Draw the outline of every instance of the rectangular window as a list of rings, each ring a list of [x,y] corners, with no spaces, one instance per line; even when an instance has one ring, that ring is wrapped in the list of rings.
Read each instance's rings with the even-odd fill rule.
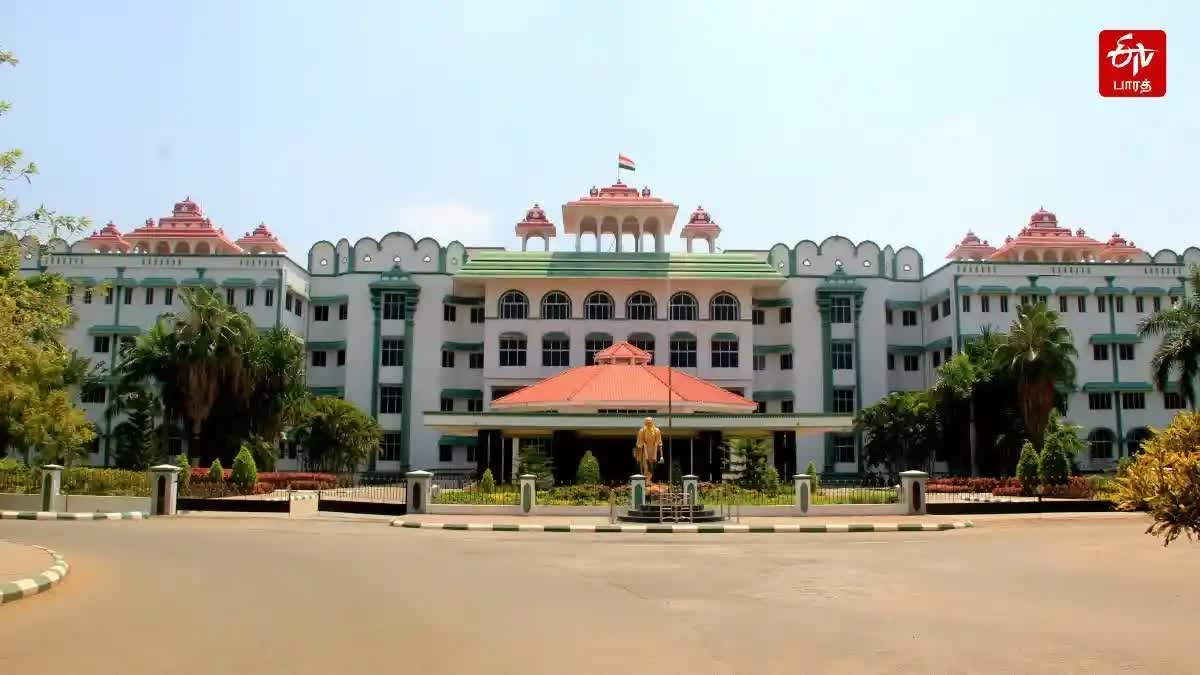
[[[1087,309],[1086,296],[1077,296],[1077,309],[1079,313],[1086,313]]]
[[[467,400],[468,412],[481,412],[483,409],[483,402],[482,398],[473,398]]]
[[[398,385],[380,385],[380,414],[397,414],[402,413],[403,407],[403,387]]]
[[[1067,296],[1061,296],[1061,294],[1058,298],[1059,304],[1059,313],[1067,313],[1069,305],[1069,300]]]
[[[755,413],[767,413],[767,401],[757,401],[757,407]]]
[[[226,305],[227,304],[233,307],[235,299],[235,290],[232,288],[227,288],[225,294]]]
[[[711,343],[711,366],[715,368],[737,368],[739,364],[738,343],[736,340],[713,340]]]
[[[914,310],[902,310],[902,326],[917,326],[917,312]]]
[[[107,390],[104,386],[92,384],[86,384],[81,388],[80,397],[81,403],[90,403],[94,404],[101,403],[105,403]]]
[[[404,366],[405,346],[403,338],[384,338],[381,342],[381,366]]]
[[[1121,405],[1124,410],[1138,410],[1145,409],[1145,394],[1142,392],[1123,392],[1121,398]]]
[[[1108,345],[1098,344],[1093,346],[1093,358],[1097,361],[1104,361],[1108,360]]]
[[[93,353],[109,353],[111,345],[109,336],[94,336],[93,341]]]
[[[765,322],[765,314],[763,310],[759,309],[752,309],[752,325],[763,325]]]
[[[932,367],[936,369],[941,366],[941,353],[936,350],[932,352]]]
[[[853,369],[853,344],[849,342],[833,342],[831,345],[831,361],[833,370],[849,370]]]
[[[1124,313],[1124,300],[1123,296],[1115,296],[1113,299],[1115,307],[1115,311],[1119,313]]]
[[[264,305],[269,307],[274,305],[274,296],[275,292],[274,289],[264,289]]]
[[[950,346],[943,349],[943,360],[948,362],[952,357],[953,352]]]
[[[454,351],[444,350],[441,353],[441,364],[442,368],[455,368],[455,355]]]
[[[752,358],[752,366],[754,371],[765,371],[766,367],[766,356],[763,354],[755,354]]]
[[[847,297],[835,297],[831,299],[831,323],[851,323],[851,299]]]
[[[1183,396],[1177,392],[1168,392],[1163,395],[1163,404],[1165,409],[1174,410],[1184,409],[1185,405]]]
[[[484,354],[481,352],[471,352],[469,355],[469,360],[468,367],[471,369],[482,369],[484,364]]]
[[[383,432],[380,443],[380,460],[385,461],[401,461],[402,432]]]
[[[346,358],[346,349],[338,349],[337,352],[337,358],[336,363],[338,367],[345,366]]]
[[[480,307],[472,307],[470,311],[470,323],[475,324],[481,324],[485,322],[484,308]]]
[[[982,313],[990,313],[990,297],[986,295],[980,295],[980,305]]]
[[[999,310],[1002,314],[1008,312],[1008,296],[1003,295],[999,297],[999,303],[1000,307]]]
[[[145,294],[144,292],[145,300],[145,304],[150,305],[154,304],[154,288],[150,287],[145,289]]]
[[[68,305],[74,305],[74,287],[68,287],[67,292],[66,301]]]
[[[384,293],[382,299],[382,320],[400,320],[404,319],[404,298],[402,294],[398,293]]]
[[[327,322],[329,319],[329,305],[315,305],[313,312],[313,320],[319,322]]]
[[[939,318],[939,308],[936,303],[930,306],[930,318],[931,322],[936,322]]]
[[[781,401],[781,408],[780,412],[786,414],[794,414],[794,400],[789,399]]]
[[[1134,345],[1130,344],[1122,344],[1118,346],[1118,352],[1119,360],[1127,361],[1134,360]]]
[[[244,302],[245,306],[249,307],[254,305],[255,299],[255,289],[251,288],[246,288],[244,295]]]
[[[792,353],[784,353],[780,355],[780,370],[789,370],[793,369],[793,357]]]
[[[569,340],[565,339],[543,339],[542,362],[542,366],[553,367],[565,367],[569,366]]]
[[[907,372],[915,372],[920,370],[920,359],[919,355],[904,355],[904,370]]]
[[[456,306],[451,304],[443,304],[443,322],[456,322]]]
[[[1135,296],[1135,313],[1144,313],[1145,309],[1144,296]]]
[[[834,455],[835,461],[839,463],[853,463],[856,461],[855,444],[855,438],[851,435],[838,435],[833,437]]]
[[[442,412],[453,412],[454,408],[454,402],[452,398],[446,398],[444,397],[440,399],[440,405],[439,410]]]
[[[893,325],[893,310],[889,308],[885,310],[885,323],[888,325]]]
[[[311,357],[311,365],[314,367],[325,367],[327,364],[327,352],[323,350],[317,350],[312,352]]]
[[[1158,312],[1161,311],[1162,304],[1161,301],[1161,297],[1157,296],[1152,298],[1152,307],[1154,312]]]
[[[297,297],[294,302],[294,312],[297,317],[302,317],[302,311],[303,303],[301,299]]]
[[[342,321],[348,320],[348,303],[340,303],[339,306],[338,315],[338,319]]]
[[[887,353],[887,368],[890,372],[895,370],[895,353]]]
[[[855,390],[852,388],[836,388],[833,392],[833,413],[840,413],[849,414],[855,412]]]
[[[949,298],[947,298],[942,301],[942,316],[949,317],[951,313],[951,303]]]
[[[133,287],[124,287],[122,295],[123,299],[123,304],[127,305],[132,304],[133,292]]]
[[[695,340],[684,339],[670,340],[670,363],[671,367],[682,368],[695,368],[697,365],[697,346]]]
[[[173,305],[173,303],[175,292],[174,288],[165,288],[164,291],[164,304],[169,306]]]
[[[1097,301],[1098,311],[1102,313],[1107,311],[1107,296],[1098,296]]]
[[[527,343],[525,338],[521,337],[502,338],[499,341],[499,366],[526,366],[526,351]]]
[[[112,287],[106,288],[105,295],[104,304],[109,305],[113,304],[114,290]]]
[[[613,345],[611,339],[602,338],[600,339],[585,339],[585,365],[589,366],[594,365],[594,354]]]
[[[85,289],[83,297],[83,304],[92,304],[93,296],[93,291],[90,289]]]
[[[782,307],[779,311],[779,324],[788,324],[792,322],[792,316],[791,307]]]
[[[971,310],[971,295],[962,295],[961,298],[961,303],[962,309],[960,310],[964,313],[969,313]]]
[[[1112,394],[1107,392],[1099,393],[1093,392],[1088,395],[1089,410],[1108,410],[1112,408]]]
[[[439,444],[439,462],[444,463],[452,462],[453,458],[453,447],[448,445]]]

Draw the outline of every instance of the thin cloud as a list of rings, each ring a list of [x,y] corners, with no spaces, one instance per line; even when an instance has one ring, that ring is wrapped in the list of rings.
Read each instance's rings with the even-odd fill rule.
[[[418,238],[429,235],[444,244],[455,239],[468,246],[495,246],[510,243],[504,240],[504,235],[490,212],[455,202],[448,202],[439,204],[404,207],[398,210],[395,217],[396,228]]]

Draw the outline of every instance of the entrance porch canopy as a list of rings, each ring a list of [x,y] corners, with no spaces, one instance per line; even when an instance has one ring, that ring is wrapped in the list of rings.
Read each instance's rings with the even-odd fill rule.
[[[505,435],[526,436],[546,435],[557,430],[574,431],[587,435],[624,436],[633,437],[641,426],[647,413],[521,412],[449,412],[427,411],[423,413],[423,425],[447,434],[474,435],[480,430],[501,430]],[[721,431],[731,435],[759,436],[778,431],[794,431],[798,436],[832,432],[847,432],[853,429],[853,417],[849,415],[814,413],[780,414],[740,413],[718,414],[674,414],[669,426],[666,414],[652,413],[656,423],[666,436],[670,428],[675,435],[690,435],[702,431]]]

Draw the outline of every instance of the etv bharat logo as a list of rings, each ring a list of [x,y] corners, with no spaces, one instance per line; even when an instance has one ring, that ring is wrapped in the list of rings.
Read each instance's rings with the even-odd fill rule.
[[[1099,33],[1099,94],[1104,97],[1163,97],[1166,92],[1166,33],[1161,30],[1104,30]]]

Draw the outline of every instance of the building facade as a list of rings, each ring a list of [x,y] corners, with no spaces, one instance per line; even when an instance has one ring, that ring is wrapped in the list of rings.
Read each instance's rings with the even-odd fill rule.
[[[1068,416],[1090,444],[1080,466],[1102,470],[1135,450],[1151,426],[1164,426],[1183,404],[1175,393],[1159,394],[1150,384],[1149,361],[1156,345],[1135,336],[1138,320],[1184,296],[1187,267],[1200,262],[1200,248],[1149,253],[1116,235],[1104,243],[1059,225],[1055,214],[1039,209],[1021,231],[997,249],[969,232],[942,266],[929,270],[917,250],[834,236],[761,250],[715,251],[720,228],[704,208],[694,210],[680,231],[686,253],[667,252],[678,206],[619,182],[562,205],[562,235],[573,238],[573,251],[549,251],[560,229],[537,204],[516,224],[519,252],[418,239],[402,233],[315,243],[301,265],[291,259],[265,224],[233,241],[189,199],[176,203],[171,215],[123,234],[113,223],[77,242],[22,240],[23,271],[62,274],[70,283],[78,321],[67,337],[71,346],[109,370],[120,364],[120,346],[180,306],[179,292],[190,287],[213,287],[262,327],[284,326],[308,346],[308,384],[315,393],[345,397],[378,419],[385,433],[373,470],[493,468],[499,477],[511,477],[523,445],[596,449],[601,462],[622,463],[643,415],[670,416],[668,434],[674,455],[704,479],[720,474],[712,454],[725,434],[758,435],[770,439],[777,468],[787,476],[812,462],[824,472],[857,472],[860,442],[849,429],[852,413],[889,393],[931,387],[937,367],[988,326],[1006,331],[1021,303],[1044,301],[1061,313],[1079,348],[1077,388],[1068,396]],[[592,365],[594,354],[623,340],[651,354],[654,364],[666,365],[758,403],[757,413],[674,414],[675,400],[630,409],[597,407],[592,411],[545,409],[535,414],[494,409],[490,402],[576,366]],[[80,401],[101,432],[90,461],[111,462],[115,421],[105,419],[108,392],[89,389]],[[297,469],[303,460],[289,453],[280,466]],[[529,240],[541,238],[543,251],[530,251]]]

